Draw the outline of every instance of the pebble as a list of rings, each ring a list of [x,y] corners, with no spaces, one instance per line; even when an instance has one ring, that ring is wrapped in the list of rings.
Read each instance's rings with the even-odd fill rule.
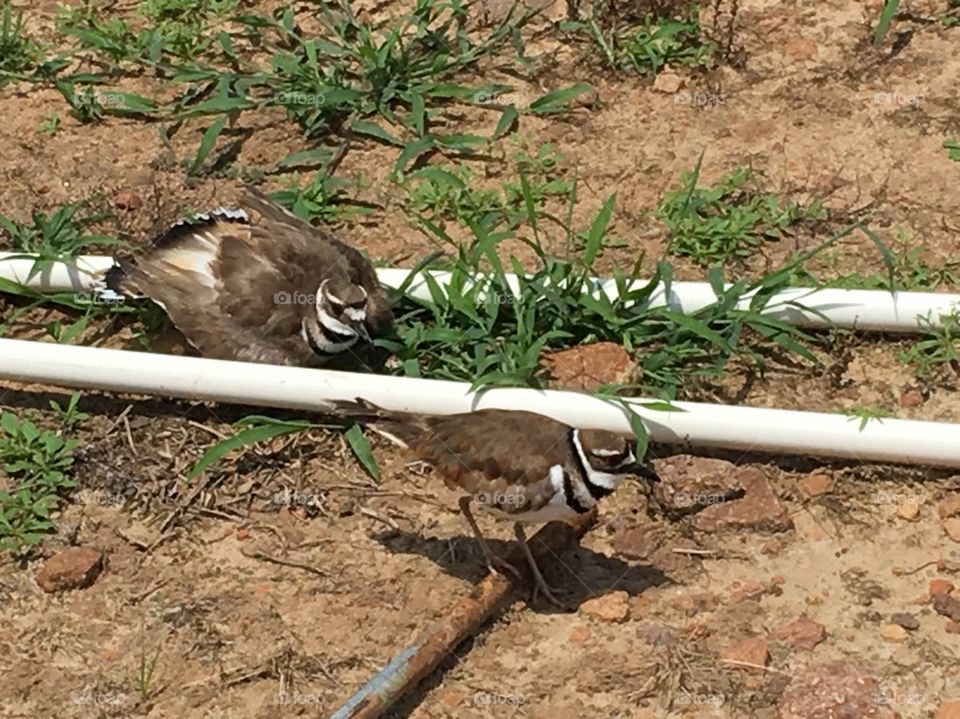
[[[907,631],[901,625],[889,623],[881,626],[880,633],[885,640],[893,642],[904,642],[907,638]]]
[[[141,198],[134,192],[130,190],[121,190],[114,195],[113,203],[118,209],[127,210],[135,210],[140,208],[143,204]]]
[[[901,394],[900,399],[900,405],[904,408],[910,408],[919,406],[923,404],[924,400],[922,393],[916,389],[908,389]]]
[[[905,629],[913,631],[919,628],[919,622],[915,616],[908,613],[899,612],[891,614],[890,621],[894,624],[899,625]]]
[[[655,91],[667,94],[672,94],[677,92],[681,87],[683,83],[683,79],[678,75],[667,72],[661,72],[656,77],[653,87]]]
[[[946,519],[951,517],[960,515],[960,494],[953,494],[942,500],[938,504],[937,508],[938,516],[942,519]]]
[[[47,560],[37,574],[35,579],[37,583],[47,593],[74,589],[85,588],[93,583],[102,569],[104,556],[101,552],[88,547],[70,547]]]
[[[833,488],[833,479],[828,475],[821,473],[817,473],[808,475],[799,480],[798,486],[802,494],[807,498],[813,498],[828,493]]]
[[[960,622],[960,599],[958,599],[951,594],[938,594],[933,597],[933,606],[935,611],[953,621]]]
[[[943,703],[939,708],[936,715],[936,719],[960,719],[960,700]]]
[[[826,636],[825,626],[809,619],[805,614],[794,621],[776,628],[771,634],[772,638],[794,647],[811,650],[824,640]]]
[[[930,580],[928,592],[931,597],[932,597],[938,594],[950,594],[953,590],[955,588],[952,582],[941,578]]]
[[[732,645],[722,652],[722,658],[727,661],[737,663],[741,663],[754,666],[765,667],[769,661],[769,651],[767,641],[761,638],[749,638]]]
[[[946,534],[952,541],[960,543],[960,517],[952,517],[943,521],[943,527]]]
[[[896,512],[902,518],[909,521],[916,521],[920,515],[920,507],[918,502],[914,499],[909,499],[898,505]]]
[[[603,621],[620,623],[624,621],[629,617],[628,593],[624,591],[618,591],[584,601],[579,608],[581,614]]]

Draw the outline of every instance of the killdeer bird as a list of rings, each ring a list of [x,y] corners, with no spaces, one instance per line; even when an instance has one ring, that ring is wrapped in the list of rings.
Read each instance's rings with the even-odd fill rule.
[[[411,451],[417,459],[433,467],[449,488],[465,492],[458,505],[480,545],[489,569],[503,568],[519,578],[516,568],[494,555],[481,532],[470,509],[473,502],[496,517],[513,521],[515,534],[534,577],[536,589],[552,602],[559,604],[544,579],[527,544],[522,524],[556,521],[568,522],[594,508],[600,499],[612,493],[626,476],[634,473],[654,482],[660,478],[636,459],[634,439],[603,430],[578,429],[545,416],[529,412],[491,409],[453,415],[424,417],[387,411],[361,399],[354,402],[333,402],[335,411],[368,426]]]
[[[123,263],[111,269],[104,280],[109,289],[122,294],[145,294],[166,311],[175,326],[200,353],[207,357],[287,365],[317,366],[328,364],[358,343],[389,332],[393,321],[392,309],[371,264],[360,252],[285,210],[249,185],[239,209],[220,209],[174,226],[156,240],[152,248],[134,264]]]

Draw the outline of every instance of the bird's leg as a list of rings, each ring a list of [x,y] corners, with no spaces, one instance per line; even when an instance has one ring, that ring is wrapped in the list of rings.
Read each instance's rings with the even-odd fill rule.
[[[522,580],[520,572],[509,562],[493,553],[481,532],[474,518],[470,509],[471,498],[468,494],[459,499],[459,505],[460,509],[470,526],[480,546],[485,558],[488,568],[492,572],[499,572],[499,570],[504,570],[514,576],[518,581]]]
[[[542,593],[553,605],[560,607],[564,607],[563,603],[556,599],[553,592],[559,591],[550,587],[546,582],[528,545],[524,531],[520,523],[515,523],[514,528],[515,536],[523,551],[534,578],[535,584],[533,598],[535,600],[538,592]]]

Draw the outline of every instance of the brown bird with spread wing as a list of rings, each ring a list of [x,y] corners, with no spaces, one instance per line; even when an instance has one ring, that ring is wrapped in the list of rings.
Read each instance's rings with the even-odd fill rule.
[[[286,365],[323,366],[345,353],[351,356],[355,346],[391,331],[393,310],[370,262],[360,252],[282,208],[253,187],[247,186],[242,204],[235,210],[220,209],[198,217],[195,221],[177,224],[157,239],[149,251],[135,262],[116,265],[105,277],[108,289],[127,295],[145,294],[166,311],[175,326],[204,357]]]

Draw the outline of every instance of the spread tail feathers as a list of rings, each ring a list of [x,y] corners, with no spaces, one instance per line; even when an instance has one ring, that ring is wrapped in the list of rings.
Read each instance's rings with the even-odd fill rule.
[[[380,434],[401,447],[408,448],[411,442],[421,435],[425,428],[422,421],[414,415],[406,413],[389,411],[361,398],[357,397],[355,401],[330,401],[333,408],[333,414],[351,419],[368,428]]]

